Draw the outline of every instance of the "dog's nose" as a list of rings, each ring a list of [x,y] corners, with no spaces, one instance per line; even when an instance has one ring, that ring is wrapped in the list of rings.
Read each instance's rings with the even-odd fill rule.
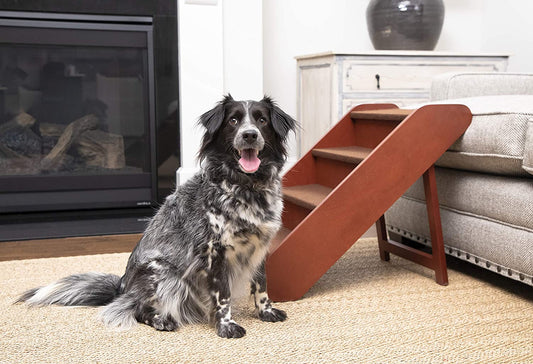
[[[246,130],[248,131],[244,131],[242,135],[243,138],[246,142],[251,143],[258,139],[258,132],[254,130]]]

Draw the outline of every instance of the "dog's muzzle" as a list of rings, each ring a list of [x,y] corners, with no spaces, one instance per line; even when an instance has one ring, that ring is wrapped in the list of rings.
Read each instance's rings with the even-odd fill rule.
[[[264,148],[264,139],[259,131],[255,128],[250,128],[238,132],[234,141],[234,146],[239,153],[239,158],[238,162],[242,171],[246,173],[255,173],[259,168],[261,161],[258,156],[260,151]]]

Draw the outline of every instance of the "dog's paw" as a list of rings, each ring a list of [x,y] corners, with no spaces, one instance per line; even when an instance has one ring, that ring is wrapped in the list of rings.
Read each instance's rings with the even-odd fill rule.
[[[159,315],[154,315],[154,316],[149,324],[157,330],[162,331],[175,331],[178,327],[178,325],[176,321],[171,317],[170,316],[162,317]]]
[[[287,317],[287,315],[285,311],[274,308],[272,308],[259,312],[259,316],[260,320],[267,322],[278,322],[285,321]]]
[[[217,335],[223,338],[239,338],[243,337],[246,333],[246,330],[242,327],[234,322],[228,322],[230,323],[225,323],[217,325],[216,330],[217,328]]]

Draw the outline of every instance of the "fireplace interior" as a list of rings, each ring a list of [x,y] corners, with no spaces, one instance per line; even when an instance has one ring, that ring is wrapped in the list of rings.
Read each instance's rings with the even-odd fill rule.
[[[72,236],[130,233],[142,231],[154,208],[173,189],[175,169],[179,166],[178,127],[176,8],[161,8],[156,1],[142,15],[130,8],[94,9],[94,3],[88,1],[72,2],[59,1],[63,8],[51,1],[44,1],[35,8],[0,10],[0,241]]]

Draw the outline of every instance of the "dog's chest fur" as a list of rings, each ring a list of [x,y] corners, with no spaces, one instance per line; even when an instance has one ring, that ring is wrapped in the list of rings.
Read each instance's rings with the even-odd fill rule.
[[[213,244],[221,244],[225,249],[225,258],[230,268],[232,277],[244,275],[247,280],[262,262],[267,253],[270,240],[280,227],[281,221],[282,204],[279,181],[275,181],[270,184],[252,188],[246,188],[223,181],[219,186],[216,199],[208,201],[207,212],[210,227],[213,233],[214,239],[208,243],[208,255],[212,252]]]

